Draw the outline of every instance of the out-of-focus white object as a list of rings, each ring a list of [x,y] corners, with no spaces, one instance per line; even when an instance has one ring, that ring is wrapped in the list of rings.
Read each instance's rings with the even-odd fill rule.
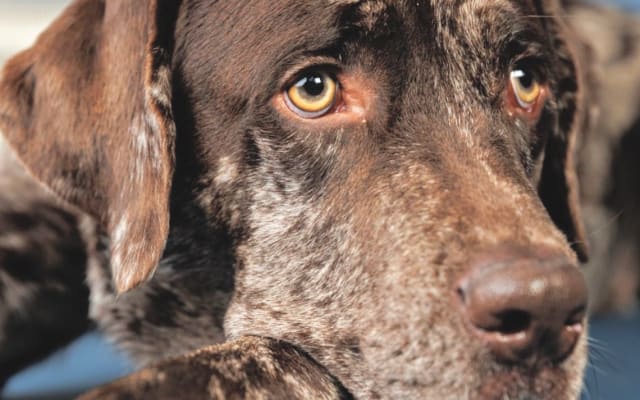
[[[0,0],[0,64],[2,64],[13,54],[28,47],[34,42],[37,37],[60,12],[63,8],[71,2],[70,0]]]

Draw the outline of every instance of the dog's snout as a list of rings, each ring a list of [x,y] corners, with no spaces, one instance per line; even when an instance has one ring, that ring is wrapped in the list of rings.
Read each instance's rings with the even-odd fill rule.
[[[463,305],[465,316],[473,332],[485,342],[500,362],[525,364],[560,361],[571,353],[584,328],[584,319],[587,303],[587,288],[581,272],[576,266],[562,258],[526,257],[506,260],[476,263],[465,277],[458,282],[457,291]]]

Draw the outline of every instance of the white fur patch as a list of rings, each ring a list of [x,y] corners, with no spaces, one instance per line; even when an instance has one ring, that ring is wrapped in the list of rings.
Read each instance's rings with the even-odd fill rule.
[[[133,174],[136,182],[141,182],[147,173],[147,169],[149,166],[153,168],[158,172],[161,168],[161,153],[159,140],[160,131],[157,120],[146,112],[144,116],[136,116],[132,122],[129,130],[133,143],[133,147],[135,150],[133,166]]]
[[[124,287],[131,288],[135,285],[134,279],[137,279],[136,273],[135,264],[141,258],[140,255],[147,251],[153,252],[157,250],[149,247],[147,241],[139,240],[134,242],[128,241],[126,244],[119,247],[114,247],[112,264],[114,268],[113,267],[115,281],[121,283]]]
[[[112,240],[114,244],[114,247],[119,245],[126,240],[129,228],[129,224],[126,213],[120,220],[113,231],[112,236]]]
[[[232,161],[230,157],[227,156],[220,158],[219,163],[218,170],[216,175],[214,179],[215,184],[219,186],[232,183],[238,176],[239,173],[237,164]]]
[[[28,249],[29,243],[24,234],[22,233],[14,234],[9,233],[0,236],[0,244],[4,249],[23,250]]]
[[[163,107],[170,108],[171,104],[171,95],[170,97],[171,90],[170,69],[166,66],[161,66],[156,72],[156,81],[151,84],[147,92],[147,96],[154,100],[158,103],[162,105]]]
[[[140,275],[136,265],[141,262],[146,254],[154,254],[162,252],[162,248],[157,248],[144,238],[136,235],[135,229],[131,230],[136,221],[126,211],[122,216],[114,218],[119,218],[111,232],[110,237],[111,244],[110,249],[110,263],[112,267],[112,273],[114,281],[118,282],[119,286],[130,288],[139,283]]]

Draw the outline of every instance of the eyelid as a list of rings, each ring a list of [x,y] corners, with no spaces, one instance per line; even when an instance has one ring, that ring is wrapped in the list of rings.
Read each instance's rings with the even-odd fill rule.
[[[528,60],[534,60],[536,64],[549,64],[554,58],[547,47],[546,40],[546,34],[540,36],[532,34],[532,30],[526,29],[514,35],[500,46],[497,46],[498,52],[507,64],[514,64],[521,61]]]
[[[511,77],[511,72],[519,69],[522,70],[526,69],[532,73],[536,79],[540,84],[544,84],[548,82],[549,71],[548,67],[548,63],[543,59],[539,57],[533,56],[521,55],[521,57],[517,58],[513,61],[509,67],[509,74]]]
[[[338,81],[337,77],[342,69],[342,65],[334,58],[323,56],[315,56],[307,58],[304,62],[299,63],[288,69],[288,72],[283,77],[279,85],[280,91],[285,90],[291,85],[295,84],[301,74],[310,69],[318,69],[326,71],[331,76]]]

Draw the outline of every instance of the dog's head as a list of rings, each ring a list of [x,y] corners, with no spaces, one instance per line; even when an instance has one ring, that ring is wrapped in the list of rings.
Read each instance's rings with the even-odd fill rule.
[[[223,245],[235,256],[235,293],[224,322],[228,337],[250,334],[286,339],[305,348],[357,395],[408,398],[572,398],[578,394],[585,357],[583,326],[585,295],[575,256],[586,257],[584,237],[578,214],[572,148],[579,128],[582,86],[561,7],[553,0],[512,1],[278,0],[241,2],[78,0],[30,49],[12,60],[5,69],[0,88],[0,128],[30,171],[56,193],[95,216],[110,234],[112,270],[119,290],[131,289],[153,273],[169,235],[171,212],[187,206],[201,209],[209,225],[223,228],[233,238]],[[188,233],[193,222],[173,218],[170,225]]]

